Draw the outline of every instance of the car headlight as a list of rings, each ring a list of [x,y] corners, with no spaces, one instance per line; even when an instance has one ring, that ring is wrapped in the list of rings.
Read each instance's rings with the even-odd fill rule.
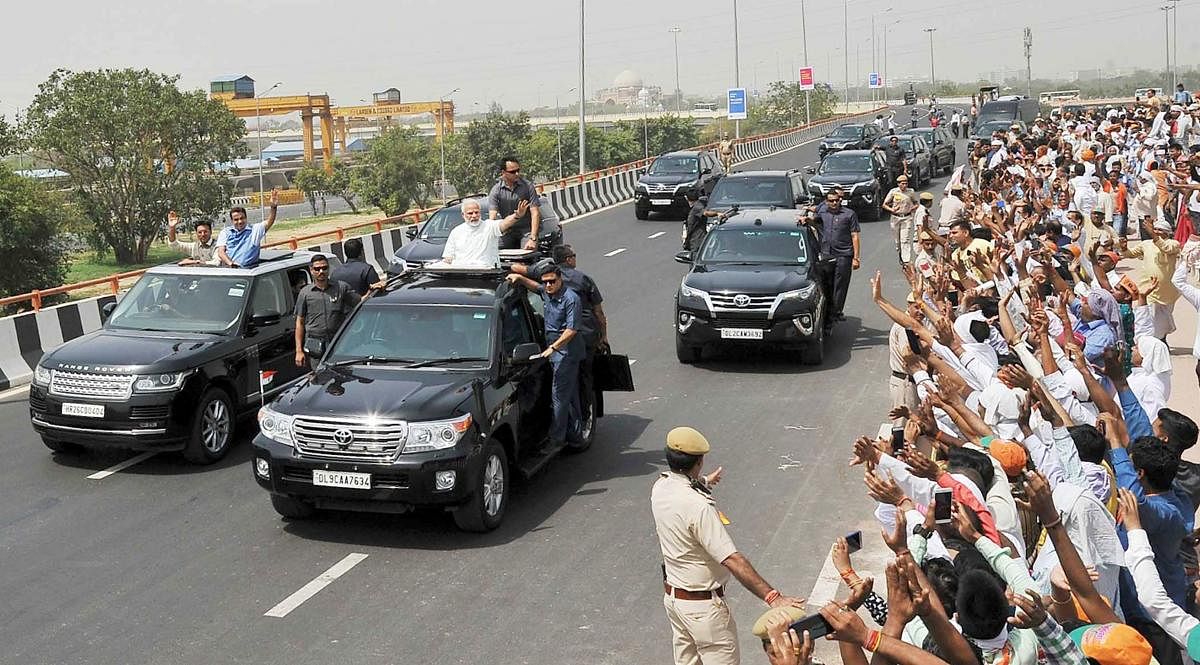
[[[635,187],[635,192],[645,194],[649,190],[645,184],[639,182]]]
[[[417,453],[451,448],[457,444],[469,429],[473,421],[470,413],[457,418],[448,420],[417,422],[409,423],[405,442],[402,449],[402,453]]]
[[[680,295],[685,298],[691,298],[706,299],[709,294],[705,291],[693,288],[687,285],[686,281],[681,282],[680,291]]]
[[[794,290],[781,293],[776,297],[780,300],[797,299],[802,300],[811,297],[817,288],[817,282],[811,281],[806,285],[799,289]]]
[[[875,181],[866,181],[864,182],[855,183],[852,187],[852,191],[860,188],[865,189],[870,189],[873,185]]]
[[[34,373],[34,382],[36,385],[47,386],[52,382],[53,371],[40,365],[36,366]]]
[[[268,405],[260,408],[257,419],[259,424],[260,432],[266,437],[276,442],[288,445],[294,445],[293,425],[295,417],[277,412]]]
[[[166,373],[151,375],[140,375],[135,378],[134,385],[134,392],[143,393],[165,392],[179,390],[182,386],[190,371]]]

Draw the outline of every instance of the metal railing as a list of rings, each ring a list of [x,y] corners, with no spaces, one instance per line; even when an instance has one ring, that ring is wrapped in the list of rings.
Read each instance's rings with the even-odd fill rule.
[[[299,249],[301,244],[320,238],[331,236],[337,241],[344,241],[350,231],[371,228],[376,232],[382,232],[385,227],[410,225],[421,222],[441,207],[434,207],[409,212],[399,215],[293,237],[264,244],[264,248],[286,246],[294,250]],[[80,290],[104,286],[106,294],[117,295],[121,292],[122,282],[139,277],[147,270],[141,269],[42,290],[37,290],[0,299],[0,307],[28,302],[35,312],[43,307],[43,299]],[[655,158],[651,157],[628,163],[570,176],[535,186],[539,194],[645,167]],[[818,135],[830,126],[848,119],[878,113],[879,108],[865,111],[831,117],[813,123],[744,138],[734,141],[735,145],[799,132],[802,139]],[[714,149],[717,143],[699,145],[694,149]]]

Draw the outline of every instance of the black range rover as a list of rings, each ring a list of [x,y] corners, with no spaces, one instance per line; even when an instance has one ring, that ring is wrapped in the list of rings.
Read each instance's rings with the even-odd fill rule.
[[[828,277],[818,267],[816,238],[807,226],[798,225],[795,209],[741,210],[710,231],[695,256],[686,251],[678,253],[675,260],[692,265],[676,293],[674,326],[678,361],[689,364],[701,359],[703,348],[724,345],[771,346],[800,349],[803,364],[816,365],[822,363],[824,339],[829,323],[827,319]]]
[[[294,284],[307,283],[310,252],[263,251],[261,263],[251,269],[167,265],[150,268],[120,301],[106,306],[104,328],[66,343],[41,357],[28,397],[32,424],[47,447],[56,452],[75,452],[84,447],[109,447],[144,450],[181,450],[188,461],[205,464],[219,460],[228,452],[239,417],[253,413],[265,395],[271,397],[303,372],[294,365]]]
[[[656,158],[639,180],[635,188],[635,217],[640,220],[647,220],[651,212],[667,213],[678,216],[685,216],[689,208],[686,199],[688,189],[695,189],[702,195],[709,195],[725,173],[720,161],[712,151],[680,151],[662,155]]]
[[[529,476],[564,449],[549,445],[551,369],[545,360],[531,360],[545,345],[540,316],[541,297],[504,282],[502,271],[447,269],[409,272],[390,281],[387,290],[363,302],[343,325],[314,374],[286,390],[259,412],[260,433],[254,438],[253,473],[282,517],[297,519],[308,517],[318,508],[403,513],[424,505],[450,509],[460,529],[485,532],[501,524],[510,494],[512,468]],[[595,430],[595,410],[587,403],[581,440],[564,448],[581,452],[591,444]]]

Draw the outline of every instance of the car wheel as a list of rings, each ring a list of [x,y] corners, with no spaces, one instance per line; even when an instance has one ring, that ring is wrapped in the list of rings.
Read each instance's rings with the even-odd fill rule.
[[[699,347],[688,345],[684,342],[681,336],[677,332],[676,337],[676,349],[678,361],[684,364],[692,364],[697,362],[701,359],[702,349]]]
[[[825,330],[825,322],[821,321],[815,328],[816,331],[814,337],[801,351],[800,360],[803,365],[810,366],[815,366],[819,365],[823,362],[824,352]]]
[[[230,399],[223,389],[211,387],[201,396],[192,422],[192,431],[183,451],[184,459],[195,464],[211,464],[223,458],[232,444],[235,427],[235,419]]]
[[[274,509],[281,517],[294,520],[301,520],[309,518],[315,513],[315,508],[313,504],[304,500],[289,496],[275,494],[271,494],[271,502]]]
[[[494,440],[489,440],[483,450],[483,463],[469,500],[453,511],[453,518],[459,529],[470,532],[486,532],[495,529],[502,521],[507,505],[509,493],[508,462],[503,448]]]
[[[596,421],[595,400],[592,399],[581,400],[581,408],[583,411],[579,428],[579,441],[576,442],[568,441],[566,450],[573,453],[579,453],[587,450],[593,443],[595,436]]]
[[[649,217],[649,210],[645,209],[635,208],[635,215],[636,219],[646,221]]]
[[[74,443],[50,438],[42,435],[41,439],[43,443],[47,448],[55,453],[66,454],[79,454],[83,452],[84,448],[78,444]]]

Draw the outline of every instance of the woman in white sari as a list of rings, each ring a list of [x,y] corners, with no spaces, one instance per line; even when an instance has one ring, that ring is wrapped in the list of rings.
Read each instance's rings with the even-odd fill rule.
[[[1153,420],[1160,409],[1166,407],[1171,390],[1171,377],[1172,369],[1169,349],[1166,344],[1150,335],[1142,335],[1137,340],[1132,356],[1134,367],[1128,378],[1128,385],[1142,406],[1148,418]]]

